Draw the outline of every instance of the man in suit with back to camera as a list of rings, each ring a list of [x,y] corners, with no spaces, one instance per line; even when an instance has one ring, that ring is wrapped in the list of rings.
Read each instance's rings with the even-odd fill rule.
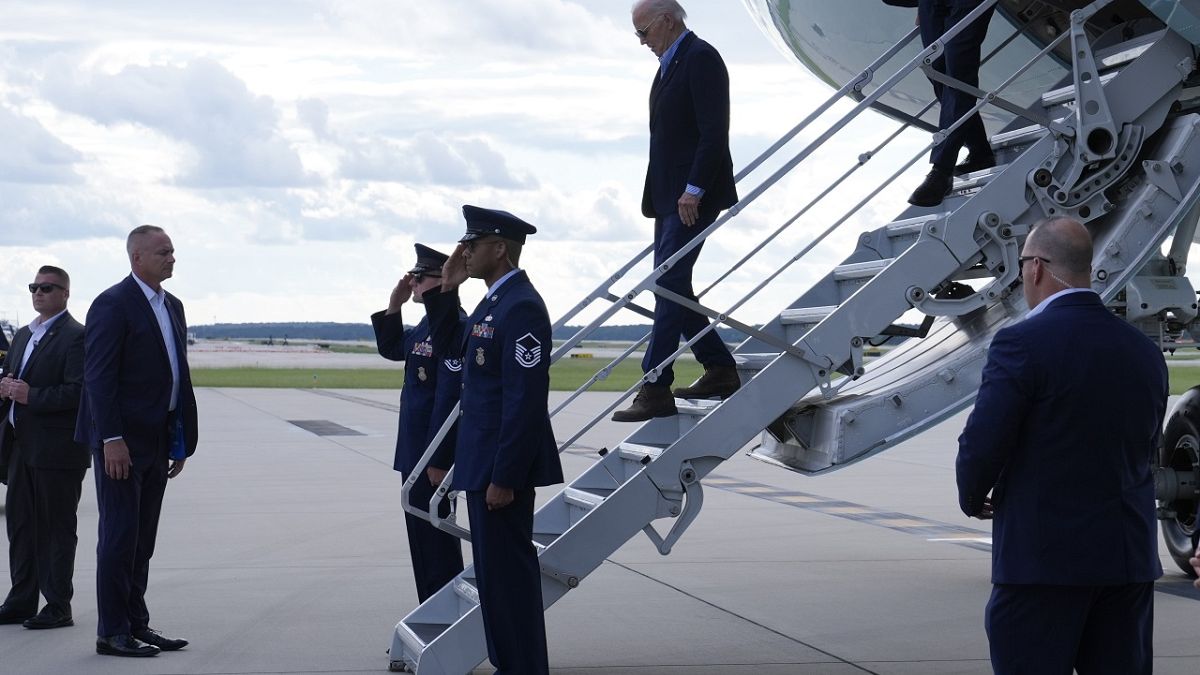
[[[961,508],[967,516],[993,517],[992,593],[984,615],[993,666],[997,673],[1094,673],[1149,674],[1152,666],[1153,583],[1162,573],[1158,556],[1153,461],[1159,443],[1168,390],[1167,368],[1161,350],[1136,328],[1113,314],[1090,288],[1092,243],[1088,230],[1077,221],[1062,218],[1041,222],[1029,235],[1020,258],[1024,294],[1030,309],[1024,320],[997,332],[989,349],[976,404],[958,441],[957,480]]]
[[[385,359],[405,362],[394,467],[407,479],[457,400],[461,382],[461,359],[447,354],[447,343],[434,344],[428,317],[423,315],[415,327],[406,330],[402,318],[402,307],[409,299],[422,304],[426,293],[440,293],[443,265],[449,256],[421,244],[415,244],[417,262],[392,291],[388,309],[371,315],[378,351]],[[428,521],[405,512],[406,528],[419,602],[423,602],[464,569],[461,546],[457,537],[437,529]],[[417,478],[410,493],[410,503],[426,512],[434,490],[452,464],[455,436],[452,429],[430,461],[425,475]],[[439,508],[442,518],[449,514],[449,503],[444,500]],[[458,307],[459,320],[465,320],[465,313]]]
[[[532,541],[535,488],[564,481],[548,411],[551,324],[543,301],[524,271],[517,267],[525,239],[537,229],[507,212],[464,205],[467,231],[443,268],[442,293],[424,297],[435,333],[450,332],[456,341],[451,353],[463,356],[462,412],[454,457],[453,489],[465,491],[469,513],[475,574],[490,660],[500,675],[549,673],[539,563]],[[457,319],[458,287],[469,277],[481,279],[489,286],[485,296],[464,324]]]
[[[167,637],[151,628],[145,599],[150,559],[153,555],[167,480],[179,475],[198,444],[197,411],[186,353],[187,326],[182,303],[160,285],[172,276],[175,262],[173,243],[162,228],[145,224],[130,231],[126,244],[132,274],[96,297],[87,315],[84,384],[77,438],[91,448],[96,464],[95,476],[99,511],[97,554],[97,585],[98,625],[97,654],[142,657],[183,648],[187,640]]]
[[[649,117],[650,139],[649,158],[642,203],[643,216],[654,219],[654,265],[658,267],[714,222],[720,211],[732,207],[737,201],[729,143],[730,104],[728,71],[717,50],[685,27],[686,13],[676,0],[641,0],[632,7],[632,22],[637,36],[660,60],[650,94]],[[629,408],[614,413],[613,421],[634,422],[677,414],[675,398],[726,398],[741,386],[734,359],[716,331],[711,330],[691,346],[696,358],[705,367],[702,377],[690,387],[671,389],[674,378],[672,363],[665,364],[654,381],[644,384]],[[656,295],[652,335],[642,362],[643,373],[651,371],[677,350],[681,337],[689,339],[709,326],[707,317]],[[658,279],[657,285],[695,302],[691,273],[703,245],[696,246]]]
[[[73,440],[83,378],[84,328],[66,311],[71,288],[68,274],[59,267],[42,266],[29,286],[33,307],[38,314],[29,325],[19,330],[0,370],[0,479],[6,482],[5,515],[9,545],[11,588],[0,610],[0,624],[21,623],[29,629],[50,629],[73,625],[72,610],[74,563],[77,545],[77,511],[89,458],[86,447]],[[39,591],[47,604],[37,613]]]

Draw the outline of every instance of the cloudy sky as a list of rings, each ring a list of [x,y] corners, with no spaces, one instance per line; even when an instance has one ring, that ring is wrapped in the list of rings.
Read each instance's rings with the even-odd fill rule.
[[[646,99],[657,61],[632,33],[625,0],[361,0],[79,1],[4,2],[0,46],[0,316],[26,323],[32,315],[24,287],[40,264],[60,264],[73,275],[72,310],[82,317],[92,297],[128,272],[122,240],[130,228],[146,222],[164,226],[176,242],[178,264],[168,287],[186,302],[191,323],[271,321],[363,321],[384,306],[391,287],[411,262],[414,240],[448,250],[462,231],[461,204],[506,208],[540,227],[522,260],[557,318],[651,239],[651,223],[638,213],[647,144]],[[734,162],[741,167],[807,114],[830,91],[773,46],[738,0],[689,0],[690,27],[721,50],[732,76]],[[695,277],[701,288],[820,190],[825,179],[896,127],[870,112],[870,119],[792,175],[707,244]],[[887,191],[860,213],[815,261],[789,270],[778,287],[745,306],[741,318],[765,321],[850,250],[856,232],[885,223],[899,210],[911,184]],[[854,202],[847,197],[812,211],[780,241],[708,297],[724,310]],[[927,139],[911,132],[899,144],[908,156]],[[474,287],[464,297],[469,309],[482,291]]]

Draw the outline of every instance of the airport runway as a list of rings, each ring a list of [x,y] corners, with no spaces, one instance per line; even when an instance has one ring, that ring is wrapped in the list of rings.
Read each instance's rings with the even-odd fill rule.
[[[628,543],[547,614],[550,660],[556,675],[757,675],[990,673],[981,616],[989,591],[988,523],[963,518],[956,505],[952,465],[962,415],[878,457],[823,478],[805,478],[737,455],[707,479],[705,509],[670,557],[661,557],[644,537]],[[45,632],[0,625],[0,673],[201,673],[205,674],[386,672],[392,626],[416,603],[398,501],[401,479],[391,469],[398,391],[200,389],[198,393],[202,424],[200,450],[168,490],[148,598],[154,627],[193,641],[186,650],[143,660],[102,657],[94,654],[96,508],[90,473],[81,506],[74,614],[77,626]],[[1200,597],[1163,553],[1166,572],[1156,595],[1156,674],[1193,674],[1200,670]],[[631,427],[604,422],[563,458],[571,477],[590,465],[596,448],[617,443]],[[612,398],[596,393],[554,423],[560,439]],[[330,421],[348,435],[316,435],[292,421]]]

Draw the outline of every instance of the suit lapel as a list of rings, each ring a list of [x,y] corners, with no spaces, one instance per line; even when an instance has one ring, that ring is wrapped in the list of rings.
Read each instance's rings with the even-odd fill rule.
[[[65,317],[65,315],[55,321],[48,330],[34,346],[28,360],[23,367],[18,366],[21,375],[21,379],[27,380],[29,373],[40,355],[46,350],[59,329],[60,323]]]
[[[22,367],[21,360],[23,358],[24,352],[32,333],[26,326],[17,332],[13,339],[9,352],[12,356],[11,363],[14,371],[10,374],[14,377],[17,376]]]
[[[659,94],[669,83],[681,66],[682,61],[690,45],[695,38],[695,32],[689,32],[680,42],[668,65],[664,74],[661,67],[657,70],[654,82],[651,90],[650,109],[650,116],[651,126],[653,126],[656,116],[657,105]]]

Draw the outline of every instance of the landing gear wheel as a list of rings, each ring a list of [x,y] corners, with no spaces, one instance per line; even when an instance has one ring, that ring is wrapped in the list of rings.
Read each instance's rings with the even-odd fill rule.
[[[1158,466],[1186,472],[1195,471],[1200,462],[1200,385],[1185,392],[1174,412],[1167,422]],[[1195,549],[1192,543],[1192,537],[1197,527],[1197,499],[1195,495],[1181,496],[1174,501],[1160,503],[1162,507],[1174,512],[1174,516],[1162,521],[1163,537],[1171,556],[1181,570],[1190,576],[1196,576],[1195,570],[1188,562]]]

